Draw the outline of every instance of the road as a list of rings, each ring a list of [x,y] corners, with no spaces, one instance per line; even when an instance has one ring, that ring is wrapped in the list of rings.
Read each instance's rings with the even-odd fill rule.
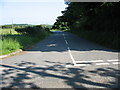
[[[0,87],[9,88],[61,88],[87,88],[85,89],[92,88],[117,88],[118,86],[118,78],[120,75],[118,66],[120,63],[118,60],[118,52],[114,50],[108,49],[96,44],[89,41],[83,39],[75,35],[68,32],[65,32],[57,31],[49,37],[37,44],[32,48],[17,55],[6,58],[2,60],[1,61],[2,65],[0,66],[1,74],[1,78],[2,78]]]

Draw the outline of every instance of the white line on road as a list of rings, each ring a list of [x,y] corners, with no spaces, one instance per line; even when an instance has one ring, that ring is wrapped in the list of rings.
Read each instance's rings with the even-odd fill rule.
[[[76,63],[72,55],[69,47],[68,46],[68,51],[70,56],[72,60],[74,65],[76,65]]]
[[[96,63],[96,65],[109,65],[109,63]]]
[[[68,44],[68,43],[65,39],[66,44]]]
[[[65,40],[65,35],[64,38]]]
[[[110,62],[118,61],[118,59],[113,59],[115,60],[106,60]]]
[[[73,65],[66,65],[65,67],[69,68],[73,68],[79,66],[77,67],[82,66],[86,66],[86,64],[77,64]]]
[[[76,61],[76,63],[84,63],[95,62],[105,62],[102,60],[93,60],[91,61]]]
[[[65,65],[65,67],[69,68],[70,67],[75,67],[72,65]]]
[[[65,36],[63,32],[63,36],[65,40]]]
[[[4,70],[6,68],[0,68],[0,70]]]
[[[104,60],[97,60],[83,61],[75,61],[75,59],[74,59],[70,49],[68,46],[67,47],[71,60],[72,59],[74,66],[85,66],[90,64],[81,64],[79,63],[84,63],[95,62],[97,66],[98,65],[110,65],[110,63],[105,63]],[[106,60],[109,62],[114,62],[112,64],[120,64],[120,62],[116,62],[114,61],[118,61],[118,59],[113,59],[115,60]],[[63,34],[64,39],[66,44],[67,45],[68,45],[68,43],[66,39],[65,40],[65,35]],[[72,65],[68,66],[69,67]]]
[[[76,65],[76,63],[72,55],[69,47],[67,46],[68,51],[71,59],[72,59],[74,65]],[[66,41],[65,36],[63,32],[63,36],[66,44],[68,44],[67,39]]]
[[[120,64],[120,62],[114,62],[111,64]]]
[[[87,66],[87,64],[76,64],[73,66]]]

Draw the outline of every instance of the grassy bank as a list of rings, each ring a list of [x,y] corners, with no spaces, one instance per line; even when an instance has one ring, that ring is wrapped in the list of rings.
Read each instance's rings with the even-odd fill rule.
[[[57,29],[51,29],[53,30],[49,30],[52,31],[60,31]]]
[[[77,30],[77,32],[73,31],[68,31],[75,34],[81,37],[94,42],[99,44],[105,47],[117,50],[120,50],[118,43],[118,35],[114,36],[113,33],[107,32],[101,33],[103,32],[97,32],[93,31],[95,32],[91,31],[82,30],[78,32]]]
[[[20,34],[18,33],[14,30],[12,30],[12,34],[8,32],[10,31],[8,30],[7,32],[6,30],[2,32],[1,35],[1,46],[0,47],[2,47],[0,51],[1,51],[0,55],[3,55],[11,53],[20,49],[26,50],[27,48],[44,39],[45,38],[50,35],[50,32],[44,31],[44,33],[42,33],[42,34],[38,36],[39,35],[33,36],[25,34]]]
[[[1,34],[0,32],[0,34],[2,35],[13,34],[11,35],[15,34],[18,34],[18,32],[17,32],[13,29],[0,29]]]

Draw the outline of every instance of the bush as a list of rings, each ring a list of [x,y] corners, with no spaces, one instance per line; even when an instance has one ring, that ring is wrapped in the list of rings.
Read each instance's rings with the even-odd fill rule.
[[[15,28],[15,31],[19,32],[17,33],[28,34],[34,36],[41,34],[45,33],[44,32],[44,28],[42,26],[38,25],[36,26],[30,27],[30,26],[23,28]]]
[[[51,30],[48,28],[44,28],[46,29],[44,30],[49,32]]]

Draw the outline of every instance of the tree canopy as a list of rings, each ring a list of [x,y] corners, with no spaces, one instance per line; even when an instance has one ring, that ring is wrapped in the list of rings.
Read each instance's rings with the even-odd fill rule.
[[[108,3],[100,2],[90,2],[92,3],[88,2],[70,2],[72,3],[68,3],[67,2],[68,6],[63,12],[62,10],[62,14],[64,15],[57,17],[56,21],[53,26],[53,28],[62,29],[60,28],[64,26],[67,27],[71,30],[82,30],[80,29],[89,30],[106,31],[107,31],[111,32],[110,31],[114,32],[118,31],[119,28],[120,30],[119,18],[120,14],[119,13],[120,7],[120,3],[112,2],[106,2]]]
[[[112,45],[112,47],[116,47],[117,48],[119,47],[118,43],[119,43],[118,39],[118,35],[120,31],[120,22],[119,24],[120,18],[120,12],[119,14],[120,6],[120,2],[68,2],[70,3],[65,3],[69,6],[63,11],[62,12],[62,16],[57,17],[56,21],[53,26],[52,28],[55,29],[64,30],[66,29],[72,32],[81,33],[81,31],[83,32],[87,32],[92,35],[91,33],[94,33],[95,37],[92,38],[99,38],[95,41],[100,41],[102,38],[101,43],[105,42],[104,43],[110,42],[108,44]],[[90,34],[89,36],[91,37]],[[86,35],[88,35],[87,33]]]

